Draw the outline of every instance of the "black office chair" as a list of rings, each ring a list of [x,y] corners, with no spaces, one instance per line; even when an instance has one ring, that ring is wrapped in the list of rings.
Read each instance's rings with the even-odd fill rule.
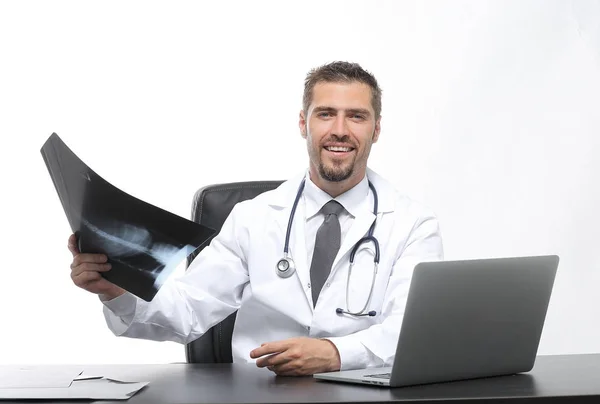
[[[256,197],[263,192],[277,188],[284,181],[254,181],[220,184],[203,187],[196,192],[192,207],[192,220],[207,226],[216,230],[215,236],[219,231],[236,203]],[[216,325],[198,339],[186,345],[186,359],[188,363],[232,363],[232,355],[231,342],[236,313],[233,313],[220,323]],[[212,238],[187,259],[187,267],[191,262],[202,249],[210,243]]]

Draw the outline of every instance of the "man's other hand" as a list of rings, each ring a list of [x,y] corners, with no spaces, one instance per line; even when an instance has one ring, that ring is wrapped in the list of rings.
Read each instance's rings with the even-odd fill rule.
[[[68,240],[68,247],[73,256],[73,260],[71,264],[71,277],[75,285],[92,293],[102,295],[105,300],[111,300],[125,293],[125,290],[110,282],[101,276],[101,272],[109,271],[111,267],[107,260],[107,256],[103,254],[90,254],[80,253],[77,246],[77,240],[75,235],[71,235]]]
[[[254,359],[258,358],[256,363],[258,367],[266,367],[278,375],[283,376],[301,376],[324,372],[335,371],[339,370],[341,365],[339,353],[334,344],[330,340],[302,337],[297,337],[280,341],[264,343],[259,347],[250,352],[250,357]]]

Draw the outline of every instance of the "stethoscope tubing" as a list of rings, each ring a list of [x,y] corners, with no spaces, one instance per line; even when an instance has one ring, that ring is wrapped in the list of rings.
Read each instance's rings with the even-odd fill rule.
[[[375,219],[369,229],[367,235],[359,240],[354,246],[350,254],[348,275],[346,287],[346,307],[349,308],[349,293],[350,277],[354,264],[354,258],[356,253],[362,244],[370,242],[374,244],[375,251],[374,262],[374,270],[369,295],[363,308],[357,312],[353,312],[339,308],[335,309],[337,314],[347,314],[353,316],[375,316],[377,312],[373,311],[365,312],[371,300],[373,292],[380,259],[380,248],[378,240],[374,237],[374,233],[378,212],[378,195],[373,184],[369,180],[368,185],[372,191],[374,200],[373,207],[373,212]],[[295,264],[293,260],[289,255],[289,243],[293,221],[297,207],[305,186],[306,179],[303,179],[299,186],[292,208],[288,222],[284,246],[284,257],[277,262],[277,274],[283,278],[289,278],[295,271]]]

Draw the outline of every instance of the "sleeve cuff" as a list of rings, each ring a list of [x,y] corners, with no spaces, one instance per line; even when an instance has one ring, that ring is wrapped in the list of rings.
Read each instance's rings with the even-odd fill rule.
[[[349,336],[337,337],[325,338],[333,343],[336,347],[340,356],[340,364],[341,362],[340,370],[347,370],[358,369],[368,367],[369,363],[369,353],[366,347],[359,341],[354,339]]]
[[[110,300],[105,299],[101,294],[99,297],[104,306],[110,310],[113,314],[119,317],[128,317],[133,318],[135,311],[137,302],[137,298],[128,291],[120,296]]]

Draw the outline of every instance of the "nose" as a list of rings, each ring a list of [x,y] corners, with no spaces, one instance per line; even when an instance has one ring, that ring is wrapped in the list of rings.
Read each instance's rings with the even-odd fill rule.
[[[337,135],[341,137],[342,136],[347,135],[348,129],[346,119],[344,115],[345,114],[338,114],[335,119],[334,124],[333,122],[332,134]]]

